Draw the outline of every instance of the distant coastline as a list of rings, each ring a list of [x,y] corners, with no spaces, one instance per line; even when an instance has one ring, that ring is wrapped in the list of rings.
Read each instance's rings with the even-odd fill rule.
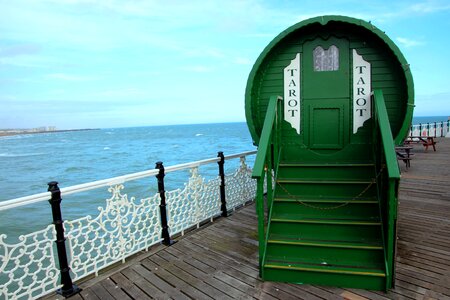
[[[86,128],[84,129],[77,129],[57,130],[47,130],[37,131],[17,130],[0,130],[0,137],[7,136],[23,135],[34,134],[54,133],[69,132],[84,131],[97,130],[101,130],[97,128]]]

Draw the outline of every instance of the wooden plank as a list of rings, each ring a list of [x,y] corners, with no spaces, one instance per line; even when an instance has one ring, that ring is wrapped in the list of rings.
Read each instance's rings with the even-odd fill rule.
[[[126,291],[126,294],[130,295],[131,298],[136,299],[142,300],[144,299],[148,299],[149,296],[131,282],[129,279],[119,272],[111,276],[111,280],[118,286],[125,291]]]
[[[237,279],[230,275],[220,271],[214,274],[214,277],[223,282],[246,294],[249,296],[254,297],[252,296],[257,295],[261,292],[253,286],[243,282],[241,280]]]
[[[107,291],[103,285],[101,284],[96,284],[90,288],[96,295],[99,299],[118,299],[114,297],[113,296],[113,295]]]
[[[208,282],[213,285],[217,289],[230,296],[235,297],[237,296],[242,297],[246,297],[249,295],[245,295],[239,291],[240,289],[236,287],[237,282],[233,282],[236,284],[230,285],[229,282],[230,281],[225,280],[226,276],[216,272],[211,272],[211,270],[215,270],[214,266],[215,267],[221,267],[223,264],[215,263],[211,263],[214,261],[209,260],[210,265],[206,264],[209,272],[197,273],[198,278],[202,279],[203,281]],[[195,259],[188,259],[185,266],[189,264],[199,267],[205,271],[205,264]],[[173,248],[169,250],[173,253],[176,252]],[[214,278],[209,278],[211,273],[213,274]],[[229,284],[230,286],[226,286],[222,283]],[[192,269],[188,267],[191,271]]]
[[[137,273],[144,278],[158,289],[168,296],[165,297],[169,297],[175,299],[185,300],[189,299],[189,297],[182,293],[177,289],[176,289],[167,282],[157,276],[157,275],[150,271],[140,264],[136,264],[131,267]]]
[[[414,284],[410,283],[406,281],[401,280],[397,278],[396,281],[396,290],[398,286],[399,287],[400,287],[420,295],[419,297],[424,297],[422,296],[426,293],[427,289],[421,287]]]
[[[175,265],[172,265],[183,270],[188,273],[197,278],[204,278],[205,276],[209,276],[212,274],[206,273],[204,272],[191,265],[186,262],[183,261]],[[169,266],[166,268],[170,268],[172,266]]]
[[[123,300],[132,299],[131,297],[122,290],[120,286],[115,284],[110,278],[106,278],[106,279],[99,282],[102,287],[112,296],[112,298],[119,300]],[[95,293],[99,296],[97,292],[94,290]]]
[[[70,297],[71,300],[83,300],[83,299],[80,294],[79,292],[78,294],[76,294]]]
[[[266,293],[271,295],[279,299],[286,300],[305,299],[307,298],[301,298],[297,295],[294,295],[287,292],[283,290],[283,288],[279,283],[269,282],[262,282],[258,287]],[[313,300],[317,300],[320,298],[309,298],[309,299]]]
[[[309,285],[298,285],[298,288],[304,290],[304,291],[317,296],[324,299],[333,299],[340,300],[343,298],[339,295],[333,294],[333,293],[326,290],[326,288],[323,289],[315,286]]]
[[[233,258],[237,260],[246,261],[250,263],[256,264],[256,260],[248,258],[251,254],[253,258],[256,254],[255,251],[251,251],[245,247],[239,247],[232,243],[227,243],[223,240],[215,239],[209,235],[205,234],[202,238],[191,236],[190,241],[199,245],[203,245],[206,241],[208,244],[208,248],[214,251],[221,253],[226,253],[226,255]]]
[[[293,296],[298,297],[298,299],[306,299],[317,300],[324,299],[319,297],[315,295],[305,291],[304,290],[300,288],[300,285],[281,283],[274,283],[276,288],[292,295]]]
[[[268,300],[277,300],[281,298],[277,298],[269,294],[264,292],[265,291],[259,291],[257,295],[256,296],[255,294],[253,299],[257,299]]]
[[[80,293],[81,297],[85,300],[98,300],[100,299],[94,292],[91,288],[85,288],[87,289],[83,289]]]
[[[409,256],[406,258],[400,257],[397,261],[399,263],[407,265],[416,267],[420,269],[424,269],[431,272],[436,273],[437,276],[445,274],[448,269],[441,267],[442,265],[435,266],[428,264],[427,264],[425,260],[422,260],[418,262],[414,259],[410,259]]]
[[[234,299],[251,299],[253,298],[249,296],[244,293],[225,283],[221,281],[214,277],[209,277],[204,280],[204,282],[205,282],[217,289],[221,291],[230,297]]]
[[[450,287],[442,287],[433,283],[428,282],[418,279],[414,277],[405,275],[401,273],[396,273],[396,278],[405,282],[407,282],[416,286],[422,288],[426,290],[433,289],[437,292],[444,294],[449,294],[450,296]],[[427,292],[423,293],[426,294],[426,293]]]
[[[169,298],[169,295],[166,294],[161,291],[148,281],[139,273],[134,270],[130,267],[130,268],[123,269],[122,274],[126,276],[129,280],[146,294],[149,296],[157,298]]]
[[[368,298],[360,296],[360,295],[353,293],[349,291],[345,291],[340,294],[341,297],[342,295],[343,299],[350,300],[367,300]]]
[[[167,271],[163,268],[160,268],[155,264],[148,259],[141,262],[141,263],[145,268],[150,270],[154,273],[160,278],[185,294],[193,299],[203,299],[208,300],[213,298],[207,295],[200,290],[193,286],[186,284],[186,282],[182,280],[173,274]]]
[[[375,300],[388,300],[391,299],[386,296],[388,295],[382,295],[378,294],[373,291],[358,289],[347,289],[353,294],[355,294],[363,297],[368,299]]]
[[[245,273],[256,278],[259,273],[258,269],[252,267],[241,262],[237,262],[236,260],[226,256],[210,254],[211,253],[203,253],[201,254],[197,251],[193,251],[191,255],[188,259],[192,262],[196,260],[201,261],[213,267],[226,266],[233,266],[240,271]],[[181,249],[187,252],[190,250],[187,248],[183,248]],[[196,247],[196,244],[190,244],[191,247]]]
[[[181,264],[176,266],[174,265],[167,267],[167,271],[178,276],[188,284],[190,284],[196,287],[209,296],[214,299],[233,299],[221,291],[207,284],[202,280],[194,276],[190,273],[184,269],[189,265],[185,264],[183,265]]]

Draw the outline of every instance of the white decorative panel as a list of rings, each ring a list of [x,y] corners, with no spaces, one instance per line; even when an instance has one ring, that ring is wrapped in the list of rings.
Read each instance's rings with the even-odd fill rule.
[[[108,188],[112,194],[111,198],[107,199],[105,208],[100,207],[98,216],[94,218],[88,216],[64,223],[69,247],[69,258],[71,270],[75,274],[74,281],[93,273],[98,274],[98,271],[114,263],[125,260],[125,258],[139,251],[146,249],[160,241],[161,228],[159,218],[159,194],[136,202],[134,197],[130,198],[120,193],[124,186],[120,184]]]
[[[300,53],[297,53],[296,57],[294,58],[288,66],[284,68],[284,118],[287,122],[291,124],[292,128],[296,129],[297,133],[300,134],[300,111],[301,107],[300,98]]]
[[[229,210],[243,204],[248,201],[255,199],[256,195],[256,180],[251,178],[252,170],[247,166],[245,161],[245,157],[240,157],[241,161],[240,168],[236,170],[234,174],[227,175],[225,179],[226,185],[226,196],[227,206],[228,210]]]
[[[365,121],[371,118],[371,103],[370,99],[371,91],[371,67],[370,63],[364,60],[362,56],[359,55],[355,49],[353,49],[353,134],[357,133],[358,128],[362,127]]]
[[[198,174],[198,168],[196,167],[190,170],[191,176],[188,181],[183,190],[177,190],[166,192],[166,197],[169,232],[172,235],[182,232],[187,229],[209,218],[220,215],[220,205],[221,207],[219,187],[220,185],[220,180],[218,177],[205,183],[203,177]]]
[[[15,244],[9,244],[5,242],[7,237],[4,233],[0,235],[0,299],[28,299],[37,298],[48,293],[51,290],[55,290],[61,286],[58,285],[59,279],[59,271],[56,264],[56,249],[55,245],[56,235],[54,229],[54,225],[50,225],[44,229],[25,235],[19,236],[19,242]]]

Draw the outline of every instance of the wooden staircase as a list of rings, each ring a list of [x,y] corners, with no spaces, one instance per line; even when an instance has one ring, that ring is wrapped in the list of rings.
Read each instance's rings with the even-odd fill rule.
[[[378,172],[372,162],[362,162],[321,164],[280,162],[275,180],[275,188],[267,226],[265,251],[262,263],[262,276],[264,280],[316,284],[382,290],[386,289],[386,268],[377,184]]]

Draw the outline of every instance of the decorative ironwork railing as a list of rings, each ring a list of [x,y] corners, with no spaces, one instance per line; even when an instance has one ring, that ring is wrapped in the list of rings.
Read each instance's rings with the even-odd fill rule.
[[[128,257],[161,242],[167,245],[172,244],[170,238],[177,234],[184,234],[185,230],[192,228],[219,215],[226,216],[228,211],[255,199],[256,191],[256,181],[251,178],[252,170],[246,165],[246,157],[257,153],[252,151],[226,156],[219,152],[218,157],[164,168],[160,161],[155,169],[59,189],[57,182],[49,182],[49,192],[0,202],[0,211],[15,208],[19,208],[32,203],[48,200],[52,206],[53,224],[32,233],[20,236],[17,243],[8,243],[6,233],[0,233],[0,299],[25,299],[36,298],[57,291],[66,297],[79,291],[72,281],[76,281],[93,274],[98,275],[99,271]],[[110,194],[105,207],[99,207],[99,214],[94,217],[88,216],[63,222],[61,214],[61,197],[100,188],[107,188]],[[123,191],[126,182],[149,177],[157,177],[158,193],[142,199],[127,196]],[[183,189],[164,191],[164,177],[166,173],[189,169],[190,176]],[[199,171],[199,167],[217,162],[219,166],[219,177],[206,181]],[[226,160],[239,159],[239,166],[233,173],[225,174],[223,166]]]
[[[424,136],[431,137],[445,137],[450,131],[450,120],[447,121],[423,123],[412,125],[410,129],[409,136],[415,137],[419,136],[426,137]]]

